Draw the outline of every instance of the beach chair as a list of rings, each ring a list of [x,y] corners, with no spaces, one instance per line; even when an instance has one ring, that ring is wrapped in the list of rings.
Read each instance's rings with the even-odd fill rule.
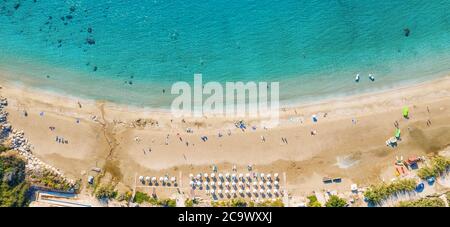
[[[324,184],[328,184],[333,182],[331,178],[327,177],[323,177],[322,181],[323,181]]]

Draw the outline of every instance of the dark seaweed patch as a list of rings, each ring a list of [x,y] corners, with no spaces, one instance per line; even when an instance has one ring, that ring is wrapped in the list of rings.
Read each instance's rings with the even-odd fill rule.
[[[90,45],[94,45],[96,43],[94,39],[90,38],[87,38],[86,41],[86,43]]]
[[[410,29],[409,28],[405,28],[404,31],[404,35],[407,37],[409,37],[410,33]]]

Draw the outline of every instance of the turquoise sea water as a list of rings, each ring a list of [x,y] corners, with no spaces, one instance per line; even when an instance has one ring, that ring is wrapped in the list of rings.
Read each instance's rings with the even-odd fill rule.
[[[286,102],[300,102],[305,100],[371,91],[429,79],[447,74],[450,70],[450,0],[396,0],[386,1],[364,0],[286,0],[282,1],[264,0],[197,0],[193,1],[175,0],[129,1],[99,0],[95,1],[85,0],[46,1],[42,0],[0,0],[0,71],[5,79],[71,95],[150,107],[161,108],[169,106],[173,96],[162,94],[162,89],[169,91],[172,83],[179,80],[192,81],[194,73],[202,73],[205,81],[280,81],[281,99]],[[359,84],[353,82],[356,73],[361,73],[362,78]],[[367,78],[369,73],[375,73],[376,81],[372,83]],[[409,36],[405,36],[405,28],[410,30]]]

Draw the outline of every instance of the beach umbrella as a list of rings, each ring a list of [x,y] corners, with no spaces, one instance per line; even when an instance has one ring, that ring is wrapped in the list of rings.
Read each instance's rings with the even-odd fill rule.
[[[220,188],[222,186],[222,182],[218,182],[217,184]]]
[[[245,184],[242,182],[238,182],[239,186],[241,186]]]
[[[190,180],[191,179],[195,178],[194,177],[194,176],[191,172],[189,175]]]
[[[163,182],[164,180],[163,176],[162,178],[161,176],[159,179],[160,182]]]
[[[150,182],[151,178],[148,176],[146,176],[145,179],[145,181]]]
[[[352,184],[351,187],[351,191],[357,191],[358,189],[357,184]]]
[[[168,177],[164,177],[164,182],[168,182],[169,180],[169,178]]]
[[[213,189],[211,189],[210,192],[211,194],[215,194],[215,190]]]
[[[204,182],[203,184],[205,187],[208,186],[208,182]]]
[[[269,196],[271,194],[271,190],[269,189],[267,189],[266,192]]]
[[[408,107],[404,107],[403,110],[403,116],[404,118],[408,118],[409,114],[409,108]]]
[[[262,182],[261,180],[259,183],[260,186],[263,186],[264,184],[263,180]]]
[[[232,194],[236,194],[236,192],[233,188],[231,191]]]
[[[401,130],[400,129],[396,129],[395,136],[396,138],[400,138],[401,132]]]
[[[209,195],[210,194],[210,190],[205,190],[206,194]]]
[[[243,194],[244,191],[241,189],[239,189],[239,194]]]
[[[176,178],[175,177],[171,177],[170,181],[171,179],[171,182],[175,182],[176,180]]]
[[[222,190],[220,189],[216,192],[218,192],[218,194],[222,194]]]
[[[267,173],[267,178],[270,180],[272,176],[271,176],[270,172],[268,175]]]
[[[225,190],[225,194],[229,195],[227,194],[229,194],[229,190]]]
[[[256,194],[257,194],[258,190],[257,189],[253,189],[253,193]]]
[[[236,186],[236,182],[232,182],[232,184],[231,182],[232,186]]]
[[[229,182],[225,182],[225,186],[229,187],[228,186],[231,184]]]
[[[200,187],[201,186],[201,182],[197,182],[197,186]]]
[[[232,179],[235,180],[236,178],[236,174],[233,173],[232,175]]]
[[[156,177],[152,177],[151,180],[152,182],[156,182],[157,180],[157,178]]]
[[[275,173],[274,176],[275,179],[277,180],[279,176],[279,174],[277,173]]]
[[[202,179],[202,175],[201,174],[197,174],[197,179]]]
[[[139,176],[139,180],[142,181],[144,181],[144,177],[143,176]]]
[[[264,179],[265,175],[264,173],[261,173],[260,176],[261,179]]]
[[[271,182],[267,181],[266,184],[267,186],[271,186]]]
[[[219,173],[218,177],[219,175],[219,178],[223,179],[223,174]]]
[[[226,173],[225,176],[227,179],[231,176],[230,175],[229,173]]]
[[[208,174],[206,173],[204,173],[204,178],[208,178]]]
[[[264,189],[261,189],[259,190],[260,194],[264,194],[265,190],[264,192]]]
[[[211,178],[215,178],[215,173],[211,173]]]
[[[239,175],[239,179],[242,179],[244,175],[242,173],[240,174]]]
[[[215,186],[215,182],[210,182],[211,187],[212,186]]]
[[[257,187],[258,183],[255,181],[254,183],[253,181],[253,186]]]
[[[250,173],[246,173],[246,178],[250,179]]]
[[[194,182],[192,181],[191,180],[189,184],[192,186],[194,186]]]

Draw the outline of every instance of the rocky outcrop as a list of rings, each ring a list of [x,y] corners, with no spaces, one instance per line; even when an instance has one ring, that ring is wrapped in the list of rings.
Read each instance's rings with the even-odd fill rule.
[[[62,171],[54,167],[43,162],[32,154],[32,145],[25,136],[24,132],[13,129],[11,125],[7,121],[7,112],[4,111],[4,109],[8,104],[6,98],[0,98],[0,119],[1,135],[7,137],[6,139],[9,143],[9,148],[16,151],[26,160],[26,170],[32,173],[41,173],[45,171],[49,171],[53,174],[65,180],[71,184],[75,184],[75,181],[67,178],[62,172]]]

